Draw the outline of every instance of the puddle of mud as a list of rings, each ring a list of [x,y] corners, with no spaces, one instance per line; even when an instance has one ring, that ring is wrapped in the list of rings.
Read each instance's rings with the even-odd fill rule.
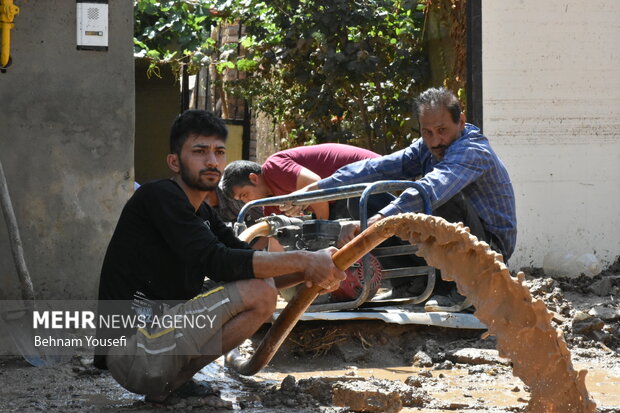
[[[81,395],[78,399],[85,401],[88,406],[96,411],[116,411],[126,409],[131,409],[136,405],[140,405],[144,397],[127,392],[124,392],[119,399],[104,393],[97,393]]]
[[[410,376],[419,377],[420,372],[429,371],[433,377],[421,378],[422,387],[432,398],[442,402],[471,406],[477,403],[484,405],[486,409],[496,409],[507,410],[524,408],[530,396],[521,380],[513,376],[511,368],[507,367],[490,365],[455,367],[449,370],[432,370],[410,366],[379,368],[338,368],[331,370],[316,371],[312,370],[300,371],[297,365],[294,372],[290,372],[285,368],[280,368],[276,371],[270,367],[252,377],[246,378],[234,377],[223,365],[223,358],[198,372],[197,379],[210,381],[220,387],[224,399],[232,401],[236,409],[244,408],[239,404],[239,400],[257,400],[256,389],[279,384],[287,375],[292,374],[296,380],[321,377],[334,377],[351,376],[369,378],[405,381]],[[599,407],[620,407],[620,367],[610,369],[594,367],[590,364],[577,363],[575,368],[588,370],[586,381],[588,389]],[[267,408],[256,408],[247,410],[257,413],[275,411]],[[402,412],[427,411],[423,409],[404,408]],[[457,411],[468,411],[464,408]]]
[[[428,392],[430,396],[437,400],[468,405],[477,400],[484,402],[486,406],[501,408],[524,405],[518,398],[528,398],[528,394],[523,389],[523,383],[517,378],[499,373],[490,366],[487,370],[492,374],[477,373],[475,377],[469,374],[468,369],[456,368],[449,370],[431,370],[407,366],[382,369],[377,368],[367,369],[363,368],[338,370],[297,372],[293,374],[296,379],[319,377],[335,377],[344,376],[354,371],[356,377],[371,378],[405,381],[409,376],[418,376],[421,372],[426,370],[431,372],[433,378],[423,378],[421,387]],[[288,374],[284,372],[273,372],[271,373],[259,373],[257,376],[276,381],[280,381]],[[519,387],[519,392],[512,391],[515,387]]]
[[[608,369],[591,368],[591,365],[586,364],[576,363],[576,368],[589,370],[586,379],[586,385],[590,394],[597,403],[598,407],[605,406],[617,406],[620,412],[620,363],[615,367]]]
[[[446,411],[471,412],[499,412],[522,411],[529,399],[529,394],[520,380],[512,376],[512,369],[498,364],[471,365],[455,364],[451,370],[415,367],[407,364],[415,352],[424,347],[429,354],[448,353],[453,349],[466,348],[494,348],[493,343],[479,338],[480,333],[385,325],[381,323],[360,322],[355,328],[347,329],[338,324],[339,335],[330,334],[330,329],[316,329],[316,325],[310,323],[298,331],[266,368],[253,377],[241,377],[224,368],[222,357],[198,373],[195,379],[207,381],[220,388],[223,398],[232,402],[236,411],[253,413],[316,412],[341,412],[341,408],[323,406],[314,408],[298,395],[291,401],[300,403],[291,408],[279,403],[271,407],[267,402],[276,400],[281,384],[287,375],[292,375],[297,381],[307,378],[354,376],[404,382],[410,377],[420,378],[421,387],[436,404],[418,408],[405,408],[401,412],[431,412]],[[153,408],[144,404],[142,397],[125,391],[106,373],[95,374],[78,361],[56,368],[32,368],[22,361],[13,359],[0,363],[0,382],[16,384],[5,387],[0,394],[0,411],[26,411],[69,412],[98,411],[104,412],[127,411],[134,413],[153,412]],[[575,368],[589,370],[586,379],[587,387],[602,413],[620,413],[620,359],[617,352],[593,347],[572,349]],[[317,354],[314,350],[303,352],[301,337],[315,338],[323,343],[331,338],[335,343],[331,349]],[[358,361],[345,351],[353,351],[353,356],[364,355]],[[429,372],[433,377],[419,377],[422,372]],[[347,341],[339,342],[343,336]]]
[[[306,378],[347,376],[353,373],[358,377],[405,381],[409,376],[418,377],[421,372],[430,372],[433,377],[420,377],[422,388],[433,399],[447,405],[463,405],[449,410],[462,412],[485,411],[520,411],[530,397],[519,379],[512,376],[512,371],[509,367],[494,365],[463,366],[457,363],[451,370],[435,370],[390,363],[386,366],[358,367],[326,356],[291,362],[276,362],[253,377],[238,377],[223,366],[223,357],[197,374],[196,379],[207,381],[220,388],[223,398],[233,402],[235,410],[253,413],[315,411],[319,409],[299,408],[288,408],[284,406],[263,407],[261,393],[272,387],[279,387],[285,377],[291,373],[297,381]],[[20,365],[15,367],[5,364],[2,370],[3,381],[22,384],[5,387],[3,393],[0,411],[47,411],[51,412],[110,411],[152,412],[153,408],[143,405],[142,397],[127,392],[114,383],[108,375],[75,377],[71,372],[71,365],[56,369],[46,368],[37,369]],[[576,369],[588,369],[586,380],[588,389],[602,412],[620,412],[620,366],[617,355],[604,359],[595,358],[575,361]],[[421,408],[405,408],[401,412],[422,412],[445,411],[436,407],[429,406]],[[338,408],[324,408],[320,411],[338,411]],[[69,385],[75,388],[67,391]]]
[[[273,409],[261,408],[254,408],[250,409],[246,408],[244,402],[259,402],[258,392],[259,388],[264,388],[269,385],[277,385],[281,380],[274,378],[263,377],[259,375],[248,377],[239,376],[224,367],[224,358],[222,357],[200,370],[194,377],[195,380],[208,382],[213,386],[218,388],[221,392],[221,398],[228,401],[232,402],[235,410],[250,411],[256,413],[269,412],[273,412]]]
[[[495,347],[490,339],[480,340],[480,332],[467,332],[409,326],[394,326],[381,323],[350,323],[331,325],[329,329],[308,323],[298,327],[287,343],[266,368],[253,377],[244,378],[234,375],[223,366],[222,358],[201,372],[197,379],[214,382],[221,387],[223,398],[233,402],[235,408],[245,410],[244,401],[256,401],[254,412],[271,412],[273,408],[261,408],[261,393],[272,387],[278,388],[286,376],[292,375],[296,381],[309,378],[355,376],[404,382],[410,377],[420,378],[421,388],[438,404],[419,410],[408,408],[403,412],[426,411],[444,411],[436,406],[463,405],[450,411],[522,411],[529,400],[530,394],[520,379],[513,376],[512,368],[498,364],[487,364],[475,365],[454,364],[452,369],[435,370],[431,367],[423,368],[406,364],[420,348],[426,348],[429,354],[448,353],[452,350],[467,347],[483,349]],[[582,348],[576,350],[573,362],[577,370],[587,369],[586,387],[602,412],[616,411],[620,413],[620,364],[617,352],[604,352],[599,349]],[[318,354],[313,350],[317,347],[316,342],[335,341],[334,345]],[[420,377],[421,372],[431,373],[432,377]],[[436,368],[446,356],[432,364]],[[329,334],[335,330],[339,334]],[[302,348],[303,343],[311,343]],[[287,411],[305,411],[297,409]]]

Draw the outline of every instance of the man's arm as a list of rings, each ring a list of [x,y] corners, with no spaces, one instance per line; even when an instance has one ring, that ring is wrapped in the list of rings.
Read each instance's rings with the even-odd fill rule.
[[[144,207],[144,212],[173,252],[190,268],[196,269],[197,274],[207,275],[215,281],[231,281],[252,278],[252,256],[255,250],[247,249],[247,245],[236,238],[224,225],[218,218],[213,219],[215,229],[229,242],[229,246],[225,245],[209,227],[213,224],[204,218],[200,218],[179,187],[171,181],[165,181],[160,184],[145,186],[145,190],[140,195],[145,198]],[[208,208],[206,205],[200,208]]]
[[[343,167],[339,169],[329,177],[313,182],[302,188],[291,194],[299,194],[314,190],[325,189],[354,184],[372,182],[391,179],[412,179],[420,174],[422,170],[419,153],[421,140],[415,142],[407,148],[382,157],[363,160],[354,163]],[[299,215],[300,211],[304,209],[307,205],[299,205],[297,206],[287,205],[279,207],[281,211],[290,216]]]
[[[285,204],[279,206],[279,208],[285,215],[293,217],[298,216],[309,206],[304,204],[293,205],[289,203]],[[305,187],[291,193],[290,195],[296,195],[319,189],[318,186],[318,182],[314,182]]]
[[[344,246],[359,234],[361,229],[360,222],[356,220],[346,222],[341,225],[341,231],[336,245],[340,248]],[[367,220],[367,227],[369,227],[384,217],[384,216],[378,213],[373,216]]]
[[[471,144],[466,141],[457,141],[449,147],[443,160],[434,165],[433,169],[415,182],[422,186],[429,197],[433,209],[442,205],[470,184],[474,182],[492,166],[492,156],[484,146]],[[380,215],[387,216],[409,212],[418,212],[423,210],[423,201],[417,189],[409,188],[402,193],[398,198],[379,211]]]
[[[254,254],[252,263],[255,278],[264,278],[279,277],[288,275],[284,281],[290,282],[292,280],[301,281],[296,276],[290,274],[303,273],[303,280],[308,287],[318,285],[325,290],[329,291],[334,290],[339,286],[340,282],[346,278],[345,272],[337,268],[333,262],[332,256],[337,250],[331,246],[330,248],[312,252],[302,250],[298,251],[280,252],[264,252],[258,251]]]
[[[324,189],[360,183],[375,182],[375,181],[395,179],[411,179],[421,174],[421,166],[419,160],[419,150],[420,144],[417,140],[409,147],[391,154],[376,158],[362,160],[340,168],[329,177],[323,179],[317,183],[319,189]]]
[[[303,282],[304,282],[304,273],[294,273],[290,274],[276,277],[273,278],[275,284],[275,288],[279,290],[295,286]]]
[[[308,191],[307,187],[312,185],[319,181],[321,178],[319,175],[304,167],[302,167],[299,172],[296,182],[296,190],[304,190],[304,192]],[[325,202],[319,202],[311,204],[309,206],[315,214],[317,219],[329,219],[329,204],[326,200]],[[294,192],[296,195],[297,191]]]

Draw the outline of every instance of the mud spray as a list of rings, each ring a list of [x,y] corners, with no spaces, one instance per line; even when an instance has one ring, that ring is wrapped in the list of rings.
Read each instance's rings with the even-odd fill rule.
[[[554,329],[551,325],[552,316],[542,301],[533,299],[528,289],[524,284],[524,274],[520,271],[515,278],[511,276],[500,255],[492,250],[486,242],[479,241],[463,224],[450,223],[441,218],[422,214],[403,214],[384,219],[375,225],[377,232],[387,237],[393,234],[418,246],[417,254],[425,259],[428,264],[440,269],[445,280],[456,282],[459,292],[469,298],[476,309],[475,316],[488,327],[487,335],[495,335],[500,356],[511,359],[513,366],[513,374],[530,387],[531,393],[527,411],[557,413],[575,412],[586,413],[595,412],[596,405],[589,395],[585,385],[586,370],[574,371],[569,351],[561,331]]]

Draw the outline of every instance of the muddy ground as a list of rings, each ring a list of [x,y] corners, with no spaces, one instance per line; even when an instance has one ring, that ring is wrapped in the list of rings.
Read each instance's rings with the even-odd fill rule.
[[[222,398],[231,401],[234,410],[253,412],[343,412],[352,410],[381,411],[438,412],[442,411],[479,412],[523,412],[530,396],[527,387],[513,375],[509,362],[498,357],[493,338],[481,339],[483,331],[386,324],[380,321],[355,321],[334,323],[307,322],[299,324],[269,366],[255,377],[247,378],[237,376],[224,367],[221,359],[198,374],[195,379],[210,382],[221,390]],[[528,269],[526,281],[534,297],[544,300],[554,315],[554,322],[564,333],[576,368],[588,370],[587,387],[601,412],[620,412],[620,264],[616,264],[598,277],[568,280],[547,278],[540,270]],[[142,397],[124,391],[108,374],[92,367],[92,358],[86,353],[61,366],[34,368],[16,356],[0,359],[0,411],[9,412],[172,411],[231,411],[200,406],[191,398],[172,407],[158,408],[145,403]],[[253,339],[259,340],[263,330]]]

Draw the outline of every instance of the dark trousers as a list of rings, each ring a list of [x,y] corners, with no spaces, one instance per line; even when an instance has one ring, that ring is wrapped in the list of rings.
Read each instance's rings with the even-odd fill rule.
[[[329,219],[332,220],[347,218],[351,218],[355,220],[359,220],[359,206],[360,198],[357,197],[352,198],[337,200],[330,203],[329,213]],[[368,218],[369,218],[395,198],[394,196],[388,193],[372,194],[368,199],[367,208],[369,212]]]
[[[486,241],[495,251],[500,251],[496,238],[485,230],[481,220],[474,208],[470,200],[461,192],[433,211],[433,215],[441,217],[445,219],[449,222],[461,222],[466,226],[470,228],[470,232],[480,240]],[[390,257],[381,258],[380,262],[385,269],[414,266],[425,266],[427,265],[424,259],[415,255],[408,255],[404,256]],[[371,217],[395,198],[392,194],[376,194],[368,201],[368,217]],[[440,294],[447,293],[454,283],[445,281],[439,277],[436,281],[435,292]],[[349,212],[354,219],[359,219],[359,200],[351,199],[349,203]],[[379,246],[384,247],[404,244],[405,242],[396,237],[391,237]],[[410,279],[392,279],[392,285],[395,286],[410,282]]]

